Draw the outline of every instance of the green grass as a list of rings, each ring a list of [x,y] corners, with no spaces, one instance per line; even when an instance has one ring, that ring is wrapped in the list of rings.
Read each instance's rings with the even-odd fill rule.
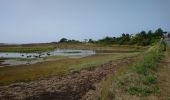
[[[157,84],[157,74],[156,76],[157,71],[156,62],[160,60],[162,57],[163,53],[161,48],[162,44],[161,46],[154,46],[152,47],[142,55],[139,58],[134,65],[128,67],[128,70],[121,75],[118,75],[115,79],[115,76],[111,77],[113,78],[108,78],[105,83],[104,87],[102,87],[101,94],[100,94],[102,98],[100,99],[102,100],[109,99],[107,98],[114,99],[127,99],[127,97],[132,98],[133,98],[134,95],[138,97],[143,97],[147,96],[151,94],[156,94],[160,93],[160,90]],[[117,73],[119,73],[118,71]]]
[[[0,58],[0,63],[5,61],[7,59],[5,58]]]
[[[121,53],[122,52],[135,52],[146,51],[144,50],[148,48],[149,47],[137,46],[121,45],[113,45],[107,46],[92,44],[71,44],[66,43],[62,43],[58,44],[51,44],[41,45],[43,44],[37,45],[27,45],[21,46],[23,45],[15,46],[17,45],[6,46],[0,47],[0,52],[21,52],[25,53],[32,52],[39,52],[50,51],[56,49],[79,49],[92,50],[96,50],[98,52],[106,52],[110,53],[110,52],[112,53],[117,52],[115,53],[119,52]]]
[[[4,61],[4,59],[0,59],[0,63]]]
[[[43,57],[43,60],[54,59],[65,59],[69,57],[67,56],[46,56],[48,57]]]
[[[86,62],[75,65],[70,66],[70,68],[71,72],[83,70],[81,69],[91,69],[96,67],[97,66],[105,63],[109,61],[105,60],[106,61],[102,60],[104,61],[98,60],[96,61],[94,61]]]
[[[131,56],[135,56],[139,53],[124,53],[126,54],[121,54],[103,55],[96,55],[82,58],[78,58],[74,59],[68,58],[60,59],[52,61],[47,61],[35,64],[29,65],[21,65],[17,66],[7,67],[0,68],[0,84],[7,84],[19,81],[28,81],[43,77],[49,77],[54,75],[58,75],[65,74],[69,73],[73,71],[79,71],[83,69],[90,68],[91,66],[91,68],[101,64],[109,62],[111,60],[122,59],[120,58]]]
[[[150,88],[146,87],[140,87],[134,86],[130,86],[128,90],[129,94],[133,95],[137,95],[146,96],[150,94],[151,92],[152,94],[152,90]]]
[[[120,78],[118,77],[124,75],[127,71],[129,68],[130,66],[131,68],[134,63],[127,65],[126,66],[116,70],[116,73],[112,74],[113,75],[108,76],[108,78],[101,83],[101,88],[99,96],[99,100],[104,100],[109,99],[107,100],[113,99],[115,95],[113,94],[115,93],[114,90],[113,91],[110,87],[112,86],[113,82],[115,82],[115,81],[121,86],[127,85],[126,84],[126,80],[121,80],[117,79]],[[139,57],[134,57],[137,59],[133,59],[135,60],[139,59],[138,58]],[[94,99],[96,98],[95,96]]]
[[[114,54],[101,54],[87,57],[81,58],[71,59],[66,57],[60,56],[49,57],[43,58],[44,60],[53,59],[55,59],[51,61],[47,61],[35,64],[29,65],[21,65],[17,66],[0,68],[0,84],[8,84],[19,81],[27,81],[34,80],[38,78],[45,77],[49,77],[55,75],[65,74],[69,73],[73,71],[79,71],[83,69],[94,68],[99,65],[109,62],[111,60],[121,59],[122,58],[131,56],[135,56],[139,54],[139,50],[143,51],[149,47],[133,46],[126,46],[114,45],[108,46],[85,44],[55,44],[53,45],[36,45],[26,46],[16,46],[0,47],[0,52],[29,52],[42,51],[51,50],[55,48],[56,49],[60,48],[61,49],[78,49],[97,50],[106,53],[111,52]],[[28,59],[17,59],[27,61]],[[33,60],[31,59],[29,59],[29,60]],[[119,52],[122,51],[124,52]]]
[[[101,65],[110,61],[113,60],[121,59],[125,57],[130,57],[138,55],[140,53],[133,52],[135,53],[126,53],[122,54],[118,53],[108,55],[104,55],[109,58],[103,59],[101,58],[100,60],[100,56],[101,56],[103,55],[98,55],[99,57],[99,59],[95,59],[95,60],[83,63],[78,64],[76,65],[70,66],[70,70],[73,71],[79,71],[83,69],[92,69],[98,66],[99,65]]]
[[[0,47],[0,52],[19,52],[23,53],[36,52],[40,52],[49,51],[55,49],[54,47],[47,46],[45,47],[6,47],[4,48]]]
[[[162,54],[163,54],[162,50],[159,49],[161,48],[157,46],[155,47],[150,51],[145,54],[147,55],[144,55],[143,60],[136,64],[134,68],[136,69],[133,71],[138,73],[139,83],[137,83],[135,84],[136,88],[138,85],[138,91],[135,91],[140,95],[145,96],[151,94],[151,93],[155,93],[157,91],[153,91],[156,86],[157,85],[155,85],[157,81],[157,77],[155,73],[156,73],[156,64],[155,64],[158,60],[162,58]],[[131,94],[134,92],[130,91],[128,92]]]
[[[149,74],[145,76],[140,76],[140,78],[144,84],[148,85],[155,84],[156,84],[157,80],[157,79],[156,75],[152,74]]]

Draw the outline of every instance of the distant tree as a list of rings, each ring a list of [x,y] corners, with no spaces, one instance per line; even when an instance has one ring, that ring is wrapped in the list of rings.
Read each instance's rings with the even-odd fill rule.
[[[126,36],[124,32],[122,35],[122,37],[125,37]]]
[[[145,31],[141,31],[140,34],[140,38],[143,38],[141,39],[146,38],[147,38],[147,35]]]
[[[134,35],[132,35],[125,33],[127,34],[123,33],[120,37],[108,37],[108,36],[102,39],[95,41],[91,39],[84,39],[84,43],[96,43],[106,45],[118,44],[123,45],[128,45],[126,44],[133,45],[140,45],[144,46],[153,44],[158,42],[165,32],[160,28],[159,28],[154,32],[151,31],[151,30],[147,32],[146,31],[142,31]],[[61,43],[65,42],[68,43],[81,43],[80,41],[76,40],[69,40],[65,38],[63,38],[58,42]],[[170,31],[168,34],[168,37],[170,37]]]
[[[129,43],[131,36],[128,34],[124,34],[124,32],[120,38],[119,44],[121,45],[124,44],[129,44]]]
[[[89,38],[88,43],[94,43],[94,42],[91,38],[90,40]]]
[[[154,34],[156,38],[160,38],[163,37],[163,30],[160,28],[158,28],[155,32]]]
[[[68,41],[69,40],[65,38],[61,38],[63,39],[60,39],[59,43],[63,43]]]
[[[153,34],[152,30],[149,30],[147,34],[147,35],[150,40],[153,36]]]
[[[131,44],[144,45],[142,46],[149,45],[150,44],[150,40],[152,39],[149,38],[149,34],[150,34],[150,37],[152,37],[152,32],[150,31],[148,35],[148,33],[144,32],[146,31],[141,31],[141,32],[136,34],[136,35],[131,38],[130,43]]]
[[[57,44],[57,42],[50,42],[53,44]]]
[[[114,37],[105,37],[105,38],[98,40],[97,43],[107,45],[114,44],[115,40]]]

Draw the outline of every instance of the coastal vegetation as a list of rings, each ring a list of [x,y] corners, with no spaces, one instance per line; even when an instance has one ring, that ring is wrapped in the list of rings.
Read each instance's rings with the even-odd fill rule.
[[[100,48],[110,47],[110,49],[114,50],[114,47],[129,48],[129,47],[134,48],[140,48],[141,46],[145,46],[144,49],[146,46],[150,46],[156,44],[164,35],[164,31],[160,28],[159,28],[154,32],[151,31],[151,30],[147,32],[146,31],[142,31],[138,33],[134,34],[123,33],[120,37],[108,37],[108,36],[102,39],[96,40],[89,39],[85,39],[85,41],[81,41],[72,39],[71,40],[64,38],[63,38],[57,42],[45,43],[37,44],[11,45],[1,45],[0,48],[0,52],[25,52],[23,53],[32,52],[41,52],[50,51],[56,49],[91,49],[96,50]],[[139,50],[140,52],[140,49]]]
[[[163,57],[164,53],[165,53],[163,48],[166,46],[166,43],[163,43],[166,41],[161,41],[161,43],[153,46],[142,54],[141,54],[133,65],[131,65],[125,69],[121,70],[117,75],[118,76],[114,75],[110,76],[103,84],[104,84],[101,90],[100,98],[103,100],[107,98],[114,99],[120,99],[135,98],[132,100],[141,99],[148,99],[153,97],[153,95],[157,97],[162,91],[161,90],[158,81],[158,74],[159,72],[157,62],[161,60]],[[168,52],[170,51],[165,51]]]
[[[169,48],[167,48],[167,44],[164,40],[164,31],[160,28],[154,32],[150,31],[147,32],[143,31],[138,33],[134,35],[127,34],[123,34],[119,37],[107,37],[99,40],[95,40],[89,39],[85,41],[71,40],[64,38],[57,42],[47,43],[33,44],[11,45],[0,45],[0,52],[11,52],[30,53],[34,52],[39,53],[44,52],[48,53],[50,51],[57,49],[66,50],[64,49],[77,50],[91,50],[96,51],[94,55],[84,57],[70,58],[66,56],[47,56],[43,58],[29,58],[31,59],[23,58],[0,58],[0,81],[1,89],[6,88],[6,94],[0,90],[0,93],[4,93],[5,95],[9,95],[7,91],[14,91],[13,87],[8,87],[7,89],[5,86],[18,84],[17,87],[23,87],[21,86],[37,88],[32,86],[39,84],[43,84],[45,89],[49,88],[53,85],[57,84],[61,81],[67,81],[68,84],[63,83],[58,85],[63,88],[56,89],[54,93],[61,89],[59,92],[63,93],[63,89],[71,89],[68,91],[66,91],[66,97],[70,98],[70,94],[73,99],[78,98],[82,98],[86,92],[93,90],[95,94],[89,97],[96,99],[105,100],[116,99],[130,99],[134,98],[134,100],[138,99],[142,99],[149,98],[152,96],[158,96],[162,93],[161,88],[165,88],[160,86],[158,74],[159,73],[157,61],[158,62],[163,59],[165,53],[169,52]],[[38,59],[42,61],[32,64],[30,63],[18,65],[8,66],[1,64],[1,63],[11,59],[21,61],[25,61],[30,62]],[[80,51],[68,51],[69,54],[80,53]],[[43,92],[38,89],[36,94],[41,97],[39,93]],[[52,83],[48,83],[48,80],[53,82]],[[23,91],[18,88],[21,93]],[[47,94],[51,94],[51,92],[47,92]],[[58,79],[54,81],[53,78]],[[78,95],[80,97],[73,97]],[[51,84],[51,85],[47,85],[46,83]],[[68,93],[71,91],[73,94]],[[79,91],[80,93],[75,92]],[[70,79],[72,83],[70,83]],[[83,84],[83,86],[80,85]]]

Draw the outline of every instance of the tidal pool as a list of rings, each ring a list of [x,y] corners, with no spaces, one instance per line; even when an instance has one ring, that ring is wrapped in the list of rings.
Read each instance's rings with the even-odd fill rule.
[[[56,56],[56,57],[58,56],[62,56],[72,58],[78,58],[94,55],[96,54],[96,52],[92,50],[73,50],[69,49],[61,50],[63,49],[59,49],[51,51],[47,52],[43,52],[31,53],[26,53],[10,52],[0,52],[0,58],[12,58],[7,60],[6,60],[3,62],[1,62],[1,65],[6,66],[20,65],[25,64],[33,64],[44,61],[42,58],[44,58]],[[25,59],[23,60],[20,59]]]
[[[64,50],[59,49],[51,51],[47,52],[43,52],[31,53],[25,53],[9,52],[0,52],[0,58],[41,58],[51,56],[71,56],[69,57],[79,56],[81,57],[88,56],[96,54],[95,51],[91,50]]]

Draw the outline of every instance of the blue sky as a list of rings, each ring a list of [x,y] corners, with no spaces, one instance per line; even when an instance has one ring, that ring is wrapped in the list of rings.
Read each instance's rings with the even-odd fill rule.
[[[60,38],[65,37],[69,39],[75,39],[82,40],[87,38],[98,39],[102,38],[106,36],[119,36],[123,33],[135,33],[144,30],[148,31],[149,30],[154,30],[160,27],[166,31],[170,31],[170,12],[169,10],[170,0],[0,0],[0,43],[30,43],[47,42],[58,41]]]

